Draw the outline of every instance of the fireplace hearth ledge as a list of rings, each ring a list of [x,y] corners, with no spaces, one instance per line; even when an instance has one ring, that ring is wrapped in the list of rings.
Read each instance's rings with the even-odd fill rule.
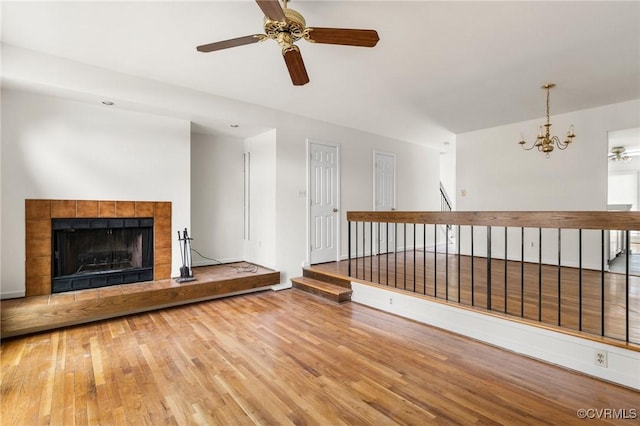
[[[267,268],[260,267],[256,273],[239,273],[225,265],[194,267],[194,275],[198,277],[197,281],[179,284],[174,279],[168,279],[144,283],[86,290],[17,299],[0,300],[0,338],[6,338],[133,314],[219,298],[267,290],[280,283],[280,273]]]

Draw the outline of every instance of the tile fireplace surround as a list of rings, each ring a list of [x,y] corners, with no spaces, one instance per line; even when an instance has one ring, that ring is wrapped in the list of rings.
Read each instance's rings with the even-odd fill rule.
[[[25,269],[25,296],[31,296],[51,294],[52,269],[51,258],[52,243],[51,218],[107,218],[146,217],[154,219],[154,280],[169,279],[171,274],[171,202],[137,201],[68,200],[59,200],[25,199],[26,250]]]

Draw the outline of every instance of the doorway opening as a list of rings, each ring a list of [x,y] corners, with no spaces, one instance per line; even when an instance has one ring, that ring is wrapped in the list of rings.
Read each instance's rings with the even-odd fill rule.
[[[640,128],[632,128],[623,130],[609,131],[608,137],[608,211],[640,211],[639,205],[640,201]],[[627,257],[629,261],[629,271],[631,275],[640,275],[640,231],[630,231],[627,239],[627,232],[619,231],[609,231],[609,252],[608,259],[610,271],[624,273],[627,268]],[[627,256],[627,246],[630,250]]]
[[[337,261],[339,248],[340,235],[339,202],[340,176],[339,172],[340,166],[339,147],[335,145],[313,141],[309,141],[308,186],[309,214],[309,245],[310,249],[309,256],[310,263],[314,264]]]

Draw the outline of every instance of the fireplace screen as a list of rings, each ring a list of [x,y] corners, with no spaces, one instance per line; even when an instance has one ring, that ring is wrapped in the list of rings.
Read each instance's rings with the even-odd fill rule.
[[[129,219],[115,218],[113,219],[54,219],[52,223],[53,235],[53,246],[52,255],[53,274],[52,293],[143,281],[153,280],[153,218],[135,218]]]

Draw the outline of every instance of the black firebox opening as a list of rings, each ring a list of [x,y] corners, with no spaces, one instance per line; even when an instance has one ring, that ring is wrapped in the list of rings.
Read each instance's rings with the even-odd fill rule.
[[[52,219],[52,226],[52,264],[53,272],[52,293],[153,280],[153,218],[84,218],[82,219]]]

